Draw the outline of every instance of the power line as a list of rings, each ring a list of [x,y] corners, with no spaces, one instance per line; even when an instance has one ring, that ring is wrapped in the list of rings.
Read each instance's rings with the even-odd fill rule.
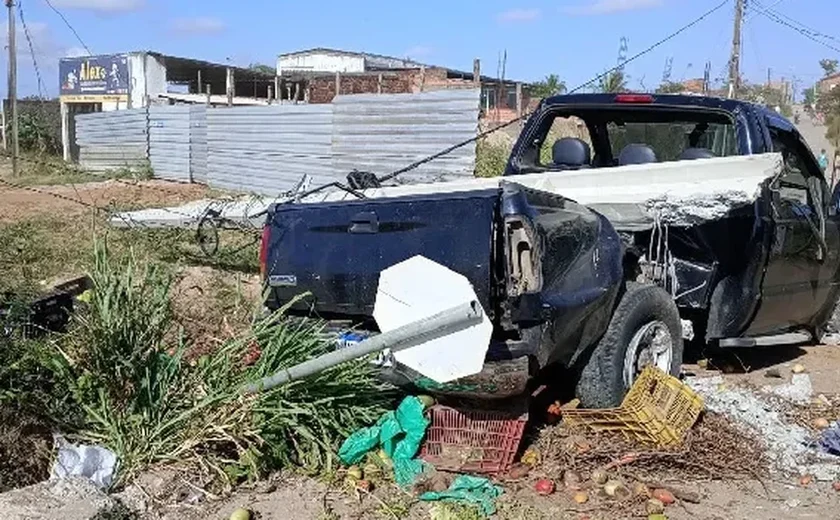
[[[31,34],[25,20],[22,4],[22,0],[18,0],[18,9],[21,22],[24,29],[24,33],[27,40],[33,63],[33,65],[36,75],[38,85],[39,97],[42,101],[47,95],[47,89],[46,85],[43,81],[38,63],[36,58],[36,54],[32,39]]]
[[[821,37],[829,37],[820,33],[815,33],[813,34],[807,30],[796,26],[770,11],[764,9],[759,2],[753,1],[754,4],[758,6],[757,11],[772,21],[794,30],[807,38],[828,48],[836,52],[840,53],[840,48],[834,46],[814,35],[817,34]]]
[[[93,54],[90,49],[82,39],[78,33],[75,29],[70,23],[67,19],[62,12],[55,7],[50,0],[44,0],[49,7],[62,19],[65,24],[71,31],[79,42],[89,55]]]
[[[732,0],[724,0],[697,18],[636,54],[627,59],[620,65],[612,68],[579,85],[567,93],[574,93],[621,69],[628,64],[642,57],[698,24],[730,2]],[[496,127],[480,133],[473,137],[424,158],[380,178],[380,182],[388,181],[402,174],[410,171],[463,147],[473,143],[503,129],[518,123],[531,115],[527,113]]]
[[[632,62],[640,58],[666,43],[682,33],[698,24],[714,13],[722,8],[732,0],[725,0],[689,23],[683,26],[669,35],[629,58],[623,63],[621,67],[614,67],[571,90],[569,94],[573,93],[594,83],[606,76],[616,71],[627,64]]]
[[[819,37],[835,41],[840,43],[840,39],[830,35],[822,33],[792,18],[772,8],[779,3],[777,2],[770,6],[763,6],[759,1],[755,1],[760,7],[778,17],[785,19],[794,24],[799,26],[816,37]]]

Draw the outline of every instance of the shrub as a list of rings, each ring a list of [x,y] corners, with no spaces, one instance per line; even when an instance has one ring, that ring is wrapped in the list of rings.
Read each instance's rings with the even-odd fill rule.
[[[319,334],[322,325],[309,321],[286,321],[282,309],[269,318],[258,321],[247,333],[230,340],[192,365],[184,360],[188,346],[180,334],[174,335],[174,346],[166,349],[165,340],[173,338],[169,296],[171,276],[157,265],[139,269],[132,255],[121,261],[111,258],[105,246],[97,243],[94,267],[90,274],[93,284],[89,309],[78,319],[67,357],[57,357],[85,415],[84,438],[105,445],[117,453],[120,463],[119,481],[124,481],[146,466],[162,462],[203,462],[229,480],[255,477],[274,467],[296,465],[315,470],[333,466],[338,445],[352,430],[375,421],[391,398],[375,380],[371,366],[362,359],[324,372],[256,395],[243,395],[242,387],[282,368],[297,364],[331,349]]]
[[[499,176],[503,174],[506,167],[509,155],[511,150],[509,146],[502,144],[492,143],[486,140],[479,140],[476,146],[476,168],[475,175],[478,177],[490,177]]]

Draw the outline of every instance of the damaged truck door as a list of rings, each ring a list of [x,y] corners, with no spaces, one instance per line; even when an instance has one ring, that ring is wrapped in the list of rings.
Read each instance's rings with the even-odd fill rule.
[[[831,309],[837,296],[838,236],[837,219],[828,217],[827,186],[817,164],[806,145],[787,121],[768,117],[767,122],[773,149],[783,155],[783,171],[769,186],[767,204],[773,224],[772,240],[762,284],[761,303],[747,333],[757,335],[785,332],[798,327],[807,329],[815,335],[822,316]]]

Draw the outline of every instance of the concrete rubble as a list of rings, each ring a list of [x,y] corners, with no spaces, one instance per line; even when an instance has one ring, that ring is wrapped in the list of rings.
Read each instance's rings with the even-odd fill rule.
[[[794,403],[803,405],[809,403],[811,399],[813,390],[809,374],[794,374],[791,379],[790,383],[777,386],[766,386],[762,388],[762,391],[776,395]]]
[[[816,480],[828,482],[840,478],[840,458],[820,452],[815,447],[816,441],[805,428],[786,422],[770,402],[745,389],[726,385],[721,375],[707,378],[690,378],[686,382],[704,398],[707,409],[727,416],[748,429],[755,438],[766,445],[776,470],[784,474],[805,475],[812,475]]]
[[[117,508],[118,504],[97,488],[90,480],[83,478],[71,478],[43,482],[35,485],[10,491],[0,494],[0,516],[4,520],[91,520],[95,518],[105,518],[104,514]]]
[[[676,226],[691,226],[722,217],[734,209],[751,203],[759,196],[762,183],[778,174],[782,167],[779,153],[689,161],[677,161],[570,171],[551,171],[507,177],[483,178],[371,188],[361,191],[366,198],[384,198],[455,193],[498,188],[504,183],[515,183],[531,189],[552,193],[591,207],[607,216],[617,228],[651,228],[655,221]],[[111,218],[111,225],[122,227],[139,224],[149,227],[193,227],[208,208],[219,209],[223,217],[241,222],[267,208],[271,203],[289,201],[290,193],[273,198],[256,196],[224,200],[203,200],[176,207],[120,213]],[[304,197],[299,203],[337,202],[357,199],[354,195],[339,189],[331,189]],[[254,225],[261,226],[261,219],[252,219]]]
[[[236,199],[204,199],[177,206],[165,208],[153,208],[141,210],[117,213],[110,218],[110,224],[115,227],[175,228],[193,228],[197,226],[201,218],[207,210],[214,210],[219,212],[220,216],[233,222],[244,223],[253,215],[261,213],[273,202],[280,199],[244,196]],[[254,225],[262,225],[263,217],[255,219]]]

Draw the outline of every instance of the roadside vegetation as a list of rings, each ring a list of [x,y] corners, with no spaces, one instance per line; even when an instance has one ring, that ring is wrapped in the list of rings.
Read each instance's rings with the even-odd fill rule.
[[[0,405],[25,409],[37,417],[44,428],[57,427],[72,438],[106,446],[119,456],[119,482],[124,483],[149,466],[164,463],[197,468],[213,476],[220,485],[252,480],[280,467],[299,467],[311,471],[335,469],[337,444],[355,429],[373,422],[390,404],[392,397],[374,378],[370,364],[361,361],[334,368],[317,376],[254,395],[243,395],[242,386],[331,349],[319,334],[321,325],[316,322],[284,320],[283,310],[238,332],[212,351],[192,356],[190,341],[177,326],[172,300],[175,272],[161,263],[141,261],[131,249],[116,254],[103,239],[96,241],[91,272],[92,287],[75,313],[68,333],[35,340],[7,336],[8,347],[0,350],[11,359],[1,359]]]
[[[98,444],[113,450],[119,458],[118,486],[153,465],[173,465],[216,482],[216,490],[244,480],[254,480],[278,468],[301,468],[309,472],[335,470],[337,444],[356,428],[376,421],[394,397],[374,379],[370,366],[361,360],[258,395],[243,395],[243,385],[332,349],[319,333],[322,325],[313,321],[286,321],[282,311],[268,318],[257,318],[261,300],[255,279],[258,272],[258,234],[229,231],[220,233],[220,251],[210,259],[200,251],[192,230],[114,229],[107,224],[108,211],[160,206],[207,195],[207,189],[187,186],[172,187],[184,196],[133,185],[133,181],[101,183],[87,191],[72,185],[46,188],[107,210],[95,211],[72,202],[22,190],[3,191],[16,200],[0,212],[0,333],[0,492],[46,480],[53,455],[53,432],[59,431],[73,441]],[[74,304],[74,313],[66,333],[38,334],[24,327],[30,303],[57,283],[86,273],[94,288]],[[24,170],[24,176],[13,179],[5,172],[3,179],[32,186],[87,179],[54,171],[45,160],[43,170]]]

